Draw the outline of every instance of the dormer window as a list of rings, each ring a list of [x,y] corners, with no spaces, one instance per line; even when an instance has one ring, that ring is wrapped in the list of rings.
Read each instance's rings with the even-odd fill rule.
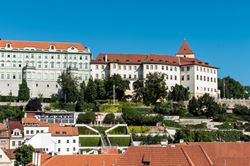
[[[55,48],[54,44],[53,46],[52,44],[50,47],[51,50],[54,50]]]
[[[10,48],[12,46],[9,44],[7,44],[7,48]]]
[[[72,47],[71,46],[71,50],[74,50],[76,48]]]

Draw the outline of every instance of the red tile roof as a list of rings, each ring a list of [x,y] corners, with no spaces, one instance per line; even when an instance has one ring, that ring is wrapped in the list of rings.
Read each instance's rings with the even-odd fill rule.
[[[129,147],[123,156],[118,160],[117,166],[131,166],[129,165],[137,166],[142,166],[144,162],[148,162],[154,166],[172,166],[174,165],[191,166],[225,166],[223,165],[232,166],[250,165],[250,142],[244,143],[239,143],[229,142],[225,143],[219,142],[198,142],[196,143],[191,143],[177,144],[173,146],[169,145],[165,147],[159,146],[151,146]]]
[[[51,45],[55,46],[55,49],[60,50],[67,50],[69,48],[74,47],[78,49],[79,51],[83,51],[87,49],[80,43],[75,43],[57,42],[45,42],[25,41],[7,40],[0,40],[0,48],[5,48],[6,46],[6,44],[11,44],[11,47],[14,48],[18,48],[33,47],[39,49],[49,49]]]
[[[206,62],[201,61],[195,58],[188,58],[172,56],[167,55],[151,54],[116,54],[100,53],[96,58],[96,59],[91,61],[92,64],[105,64],[113,62],[117,63],[128,64],[151,64],[149,63],[156,64],[175,65],[177,66],[192,65],[207,66],[205,67],[217,68],[215,67],[210,65]],[[107,60],[105,63],[105,56],[107,56]]]
[[[78,128],[76,127],[68,127],[55,125],[51,125],[50,127],[49,125],[49,131],[52,135],[53,136],[76,136],[80,135],[78,133]]]
[[[11,159],[16,159],[15,153],[15,149],[3,149],[3,150],[10,160]]]
[[[20,121],[17,121],[9,120],[7,125],[9,130],[10,130],[11,133],[14,129],[20,129],[23,133],[23,127]]]
[[[178,52],[177,51],[177,55],[183,55],[194,54],[186,40],[184,39],[183,43],[180,48]]]
[[[120,156],[121,155],[117,155],[114,154],[110,155],[60,155],[51,157],[41,164],[43,166],[77,166],[114,166],[117,162],[117,161]]]
[[[41,121],[33,117],[25,117],[27,118],[22,118],[22,123],[24,126],[27,125],[37,126],[44,127],[49,126],[49,124],[47,122]]]
[[[10,131],[8,129],[7,125],[0,123],[0,132],[1,130],[0,135],[0,139],[5,139],[10,137]]]

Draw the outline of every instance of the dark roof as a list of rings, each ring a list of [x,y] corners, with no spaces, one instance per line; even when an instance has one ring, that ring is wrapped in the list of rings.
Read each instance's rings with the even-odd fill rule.
[[[23,131],[23,127],[20,121],[9,120],[8,123],[8,127],[11,133],[14,129],[21,129],[19,130]]]

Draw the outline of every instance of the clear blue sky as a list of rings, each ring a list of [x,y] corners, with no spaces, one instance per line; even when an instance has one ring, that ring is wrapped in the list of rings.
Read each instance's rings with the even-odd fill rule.
[[[229,75],[246,85],[250,85],[250,1],[246,0],[157,0],[52,0],[6,0],[1,2],[0,38],[5,39],[48,41],[68,41],[81,42],[92,50],[94,56],[100,52],[119,53],[157,53],[175,55],[185,37],[198,58],[220,67],[220,77]]]

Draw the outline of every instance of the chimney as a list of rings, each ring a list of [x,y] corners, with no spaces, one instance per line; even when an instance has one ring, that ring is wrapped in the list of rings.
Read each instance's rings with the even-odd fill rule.
[[[108,60],[108,55],[106,53],[104,58],[105,62],[109,61]]]

